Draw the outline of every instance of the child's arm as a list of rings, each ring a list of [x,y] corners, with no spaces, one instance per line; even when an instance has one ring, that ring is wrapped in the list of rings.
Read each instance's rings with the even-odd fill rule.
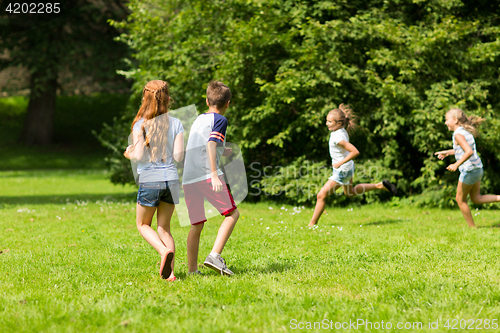
[[[184,156],[184,144],[183,133],[179,133],[175,138],[174,142],[173,153],[173,157],[176,162],[180,162],[183,160]]]
[[[343,140],[338,143],[338,145],[349,151],[349,153],[344,159],[339,162],[332,164],[333,167],[337,169],[338,168],[342,165],[355,158],[359,155],[359,152],[355,146],[348,142],[344,140]]]
[[[451,150],[440,151],[435,153],[434,155],[438,155],[436,156],[441,160],[443,160],[445,157],[450,156],[455,154],[455,152],[452,148]]]
[[[207,146],[207,154],[208,156],[211,173],[211,175],[212,187],[215,192],[220,192],[222,189],[222,184],[218,176],[216,161],[217,161],[216,156],[216,154],[217,142],[213,141],[208,141]]]
[[[134,144],[128,146],[124,154],[125,157],[132,160],[140,160],[143,158],[144,152],[144,138],[142,132],[143,131],[132,131],[133,142]]]
[[[471,157],[473,153],[472,149],[467,142],[464,136],[460,134],[455,134],[455,139],[465,152],[461,159],[453,164],[449,165],[447,169],[454,172],[457,168]]]

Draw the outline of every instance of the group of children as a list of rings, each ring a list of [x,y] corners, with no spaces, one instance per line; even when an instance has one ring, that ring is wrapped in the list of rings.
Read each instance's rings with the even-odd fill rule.
[[[223,174],[219,167],[220,157],[231,155],[231,148],[225,148],[227,120],[224,115],[229,106],[231,95],[230,88],[218,81],[210,82],[207,89],[207,112],[198,116],[191,127],[187,144],[184,150],[183,126],[179,120],[168,115],[170,100],[167,82],[155,80],[147,83],[143,91],[142,104],[132,124],[132,133],[133,143],[127,147],[124,156],[130,159],[138,161],[139,187],[137,199],[136,218],[137,228],[145,240],[157,250],[161,257],[160,276],[169,281],[175,281],[174,268],[175,245],[170,229],[170,222],[175,206],[179,201],[179,179],[174,160],[178,162],[184,161],[184,170],[182,184],[191,226],[187,240],[188,274],[201,274],[197,267],[199,243],[201,232],[206,221],[204,204],[206,198],[225,218],[219,230],[211,252],[205,259],[204,265],[224,275],[232,275],[221,255],[224,247],[232,232],[239,217],[239,212],[228,188],[223,179]],[[152,218],[157,213],[157,233],[151,228]]]
[[[170,222],[175,206],[179,201],[179,180],[175,162],[185,162],[182,183],[191,226],[187,241],[188,274],[202,274],[197,267],[199,244],[201,232],[206,221],[204,203],[205,198],[225,217],[220,227],[211,252],[205,259],[204,265],[224,275],[233,275],[221,255],[239,217],[239,212],[218,165],[221,156],[229,156],[232,150],[225,147],[226,139],[227,120],[224,116],[230,104],[231,90],[220,81],[212,81],[208,84],[206,101],[209,111],[198,116],[191,127],[186,149],[184,148],[183,127],[179,120],[168,115],[171,100],[167,83],[161,80],[149,81],[144,88],[141,106],[132,124],[132,145],[128,146],[124,154],[127,158],[138,161],[139,187],[137,199],[136,221],[138,230],[145,240],[157,250],[161,257],[160,274],[163,279],[175,281],[174,268],[175,243],[170,231]],[[379,190],[397,194],[397,187],[387,180],[373,184],[359,184],[353,187],[354,164],[353,159],[359,155],[359,151],[349,140],[348,132],[355,128],[355,116],[350,108],[342,104],[338,108],[331,110],[326,118],[326,125],[331,132],[329,142],[330,153],[332,160],[332,175],[317,195],[317,201],[309,226],[316,225],[324,210],[326,198],[341,187],[347,197],[355,196],[370,191]],[[476,117],[467,117],[461,109],[452,109],[447,112],[445,123],[453,134],[453,149],[435,153],[440,160],[454,154],[457,161],[446,168],[451,171],[460,171],[456,200],[470,228],[475,226],[467,201],[468,194],[476,205],[500,201],[500,195],[480,195],[480,188],[483,166],[477,153],[474,137],[477,133],[477,127],[484,119]],[[157,215],[157,233],[150,227],[155,211]]]

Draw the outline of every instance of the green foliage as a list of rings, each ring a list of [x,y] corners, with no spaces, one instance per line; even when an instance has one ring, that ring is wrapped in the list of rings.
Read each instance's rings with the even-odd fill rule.
[[[351,135],[351,142],[362,152],[357,163],[361,165],[367,160],[375,160],[385,168],[397,171],[396,180],[405,195],[415,195],[428,188],[446,195],[441,205],[450,205],[452,191],[442,191],[443,184],[457,183],[457,175],[449,175],[444,168],[453,161],[440,162],[432,153],[451,147],[451,135],[444,125],[444,113],[454,105],[488,120],[478,141],[479,153],[485,160],[488,181],[482,190],[500,192],[500,176],[495,175],[492,168],[500,163],[500,154],[498,150],[500,121],[494,110],[500,109],[500,47],[499,8],[486,2],[436,0],[366,1],[245,0],[223,1],[146,1],[131,0],[130,5],[131,14],[126,22],[115,23],[128,31],[120,38],[132,47],[140,66],[124,74],[136,81],[135,91],[139,92],[145,82],[153,78],[163,78],[171,83],[173,97],[182,105],[196,103],[201,111],[204,106],[204,89],[209,79],[222,79],[233,91],[232,107],[227,115],[229,122],[228,139],[243,147],[244,158],[248,164],[257,161],[264,165],[295,165],[303,155],[307,160],[328,161],[327,145],[328,133],[324,123],[327,112],[341,103],[351,104],[358,117],[360,128]]]
[[[100,83],[100,91],[117,91],[126,88],[127,84],[116,75],[115,70],[121,65],[121,61],[128,51],[126,46],[112,40],[120,33],[106,22],[110,19],[123,19],[127,13],[123,1],[118,0],[114,1],[102,2],[91,0],[79,0],[77,6],[69,2],[60,4],[62,13],[58,18],[40,14],[17,14],[7,18],[4,11],[0,15],[0,55],[0,69],[8,67],[22,66],[28,69],[33,79],[30,84],[30,89],[43,91],[49,79],[58,77],[61,72],[66,72],[65,78],[60,78],[60,81],[92,78],[93,82]]]

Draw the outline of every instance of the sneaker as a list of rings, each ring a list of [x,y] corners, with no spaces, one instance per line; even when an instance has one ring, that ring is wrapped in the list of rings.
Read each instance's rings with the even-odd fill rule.
[[[159,272],[161,277],[165,279],[169,278],[172,272],[172,267],[171,269],[173,259],[174,257],[174,253],[172,250],[168,249],[167,250],[164,254],[161,259],[161,264]]]
[[[189,277],[190,276],[195,276],[193,275],[199,276],[203,276],[204,274],[198,270],[194,271],[196,272],[189,272],[187,273]]]
[[[218,272],[222,275],[225,275],[230,276],[234,274],[231,270],[228,269],[225,263],[225,261],[219,254],[217,257],[213,257],[213,256],[209,254],[206,258],[204,265],[209,268],[213,269],[214,271]]]
[[[383,180],[383,186],[388,190],[394,195],[398,194],[397,193],[397,190],[396,185],[393,184],[387,180]]]

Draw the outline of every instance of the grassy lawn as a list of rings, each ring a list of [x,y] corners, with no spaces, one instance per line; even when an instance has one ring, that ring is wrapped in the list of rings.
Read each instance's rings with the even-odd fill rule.
[[[0,171],[0,296],[0,332],[281,332],[304,331],[296,328],[319,322],[335,327],[335,323],[363,320],[386,325],[389,321],[395,330],[398,323],[410,325],[405,331],[429,331],[429,321],[438,323],[440,332],[447,331],[446,321],[460,331],[460,319],[467,319],[466,326],[499,331],[478,320],[500,320],[500,237],[500,216],[497,210],[477,210],[475,218],[479,229],[470,231],[458,210],[421,209],[409,206],[394,207],[378,205],[329,208],[314,231],[306,227],[313,210],[266,203],[240,205],[241,218],[223,254],[235,276],[227,279],[201,267],[204,277],[187,277],[186,238],[188,230],[173,220],[173,232],[177,247],[175,272],[178,279],[174,284],[163,281],[158,274],[159,256],[141,237],[135,227],[135,188],[110,185],[102,171],[77,170],[73,171]],[[199,259],[200,263],[211,249],[221,218],[209,219],[203,232]],[[342,331],[371,331],[367,325],[342,329]],[[422,329],[417,329],[417,321],[422,323]]]

